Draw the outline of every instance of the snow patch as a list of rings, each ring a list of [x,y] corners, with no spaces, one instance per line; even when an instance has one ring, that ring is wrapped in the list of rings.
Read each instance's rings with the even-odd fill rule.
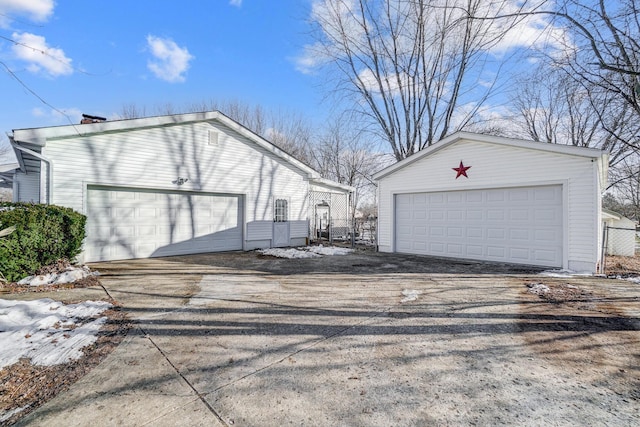
[[[547,270],[539,273],[538,275],[547,277],[566,278],[581,276],[591,276],[594,274],[587,272],[577,272],[570,270],[560,269],[555,270]]]
[[[9,419],[14,416],[14,415],[19,413],[30,407],[30,405],[25,405],[25,406],[17,408],[7,412],[2,413],[0,416],[0,423],[1,423]]]
[[[351,253],[354,249],[335,247],[325,247],[322,245],[317,246],[309,246],[301,249],[303,249],[315,254],[327,256],[344,255]]]
[[[69,267],[59,274],[53,273],[25,277],[16,284],[20,285],[36,286],[41,286],[71,283],[85,278],[89,276],[96,276],[100,274],[97,272],[91,272],[87,266],[75,267]]]
[[[326,256],[345,255],[351,253],[354,249],[335,247],[325,247],[321,245],[317,246],[310,246],[294,248],[272,248],[259,250],[256,252],[266,255],[275,257],[292,259],[311,258]]]
[[[638,284],[640,284],[640,276],[635,276],[633,277],[629,277],[625,278],[625,280]],[[621,278],[620,276],[619,278]]]
[[[400,301],[402,303],[409,302],[417,300],[418,296],[423,292],[416,290],[412,290],[406,289],[402,291],[402,295],[405,297]]]
[[[541,283],[530,283],[532,284],[527,284],[528,290],[530,293],[538,295],[543,295],[547,294],[550,290],[551,289],[547,286]]]
[[[315,253],[305,251],[293,248],[284,249],[280,248],[272,248],[268,249],[265,249],[257,251],[264,255],[272,256],[274,257],[291,259],[308,258],[320,257],[320,255]]]
[[[102,301],[86,301],[82,303],[65,305],[60,302],[47,298],[33,301],[12,301],[0,299],[0,347],[2,351],[0,355],[0,369],[18,362],[22,358],[29,358],[34,365],[49,366],[66,363],[84,356],[81,349],[95,342],[97,333],[107,319],[106,317],[95,318],[104,311],[112,307],[110,303]]]

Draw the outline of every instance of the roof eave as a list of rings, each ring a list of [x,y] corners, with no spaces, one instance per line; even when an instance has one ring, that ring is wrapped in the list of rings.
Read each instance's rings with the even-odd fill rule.
[[[355,188],[351,186],[326,179],[322,178],[313,178],[309,180],[312,184],[316,183],[320,185],[323,185],[328,187],[332,187],[336,189],[345,191],[350,192],[355,192]]]
[[[320,177],[319,173],[252,131],[218,111],[210,112],[203,112],[161,116],[93,123],[77,125],[70,125],[42,128],[20,129],[13,130],[13,139],[21,144],[25,143],[41,147],[46,145],[47,140],[81,136],[83,137],[98,134],[112,132],[120,132],[135,129],[200,122],[218,121],[228,127],[296,167],[310,178]]]

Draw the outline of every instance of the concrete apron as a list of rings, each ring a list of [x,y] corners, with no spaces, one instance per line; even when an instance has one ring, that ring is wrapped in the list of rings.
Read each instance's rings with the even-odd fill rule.
[[[524,342],[519,324],[518,302],[522,292],[524,277],[493,275],[466,277],[458,275],[401,273],[368,275],[330,274],[301,274],[279,275],[221,267],[190,266],[181,262],[166,266],[164,272],[152,273],[157,265],[151,259],[145,267],[100,279],[107,290],[137,321],[135,328],[109,357],[66,392],[46,404],[20,423],[53,426],[86,425],[219,425],[276,426],[285,425],[392,425],[473,424],[488,425],[543,424],[550,420],[561,424],[581,419],[582,406],[570,406],[582,384],[571,375],[549,377],[544,361]],[[621,421],[611,414],[604,414],[596,422]],[[547,405],[549,399],[555,400],[557,407]]]

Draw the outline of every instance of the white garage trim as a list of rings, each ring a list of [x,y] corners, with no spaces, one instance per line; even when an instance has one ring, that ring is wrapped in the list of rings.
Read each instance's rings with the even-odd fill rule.
[[[85,205],[87,216],[87,234],[84,245],[85,255],[84,261],[98,261],[235,250],[243,250],[244,199],[242,195],[158,189],[149,189],[88,185],[86,191]]]
[[[405,253],[557,267],[563,267],[566,254],[565,217],[566,203],[562,184],[552,185],[395,194],[394,199],[394,251]]]

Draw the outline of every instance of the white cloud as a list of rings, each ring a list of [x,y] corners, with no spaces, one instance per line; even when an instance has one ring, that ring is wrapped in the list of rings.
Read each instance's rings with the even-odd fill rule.
[[[36,107],[31,110],[32,115],[42,121],[47,125],[53,126],[58,125],[79,124],[82,117],[82,111],[79,109],[74,107],[66,108],[62,108],[58,111],[51,109],[45,109],[38,107]]]
[[[27,69],[31,72],[36,74],[42,72],[52,77],[56,77],[62,75],[69,75],[73,73],[72,60],[66,56],[62,49],[49,47],[44,37],[28,33],[13,33],[12,36],[16,43],[11,47],[16,57],[28,63]]]
[[[479,18],[475,23],[480,49],[497,57],[522,49],[533,48],[543,50],[553,55],[560,55],[572,46],[572,41],[568,38],[566,29],[560,26],[554,25],[551,15],[526,15],[529,11],[538,10],[544,3],[544,10],[553,10],[554,4],[552,0],[505,0],[480,2],[478,8],[474,13]],[[372,7],[375,11],[363,17],[353,0],[313,0],[309,19],[315,25],[322,42],[305,45],[302,53],[294,60],[297,71],[307,74],[311,74],[332,59],[340,59],[345,56],[343,43],[349,43],[348,48],[356,58],[361,54],[360,49],[363,45],[366,59],[368,50],[363,31],[367,20],[375,18],[378,5]],[[434,0],[430,2],[426,24],[428,28],[448,28],[445,47],[453,51],[457,50],[465,27],[451,25],[458,19],[463,17],[466,0]],[[401,51],[412,52],[415,36],[405,25],[396,41]],[[413,13],[412,3],[399,0],[393,0],[389,10],[395,23],[396,16]],[[389,32],[387,23],[380,22],[381,35],[375,39],[382,43],[388,36]],[[443,7],[450,7],[450,12],[445,23],[441,11]],[[436,44],[432,48],[439,49],[438,38],[426,42]],[[501,15],[503,19],[492,19]]]
[[[12,20],[12,15],[24,16],[33,21],[38,22],[43,22],[47,21],[53,12],[54,6],[54,0],[0,0],[0,27],[7,28]]]
[[[148,47],[155,60],[148,61],[148,69],[158,78],[170,82],[182,82],[186,80],[184,74],[188,70],[190,61],[195,58],[188,52],[187,47],[183,48],[170,39],[148,35],[147,38]]]
[[[238,7],[241,7],[242,5],[243,0],[230,0],[229,3],[230,5]]]
[[[320,66],[327,62],[328,58],[324,55],[321,52],[323,48],[321,44],[317,43],[312,45],[305,45],[303,49],[303,53],[297,57],[292,59],[296,70],[304,74],[312,74],[316,72]]]

